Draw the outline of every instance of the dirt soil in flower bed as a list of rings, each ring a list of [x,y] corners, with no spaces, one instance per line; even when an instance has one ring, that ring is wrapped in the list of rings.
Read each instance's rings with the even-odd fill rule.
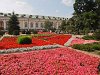
[[[97,67],[100,61],[100,59],[96,57],[90,56],[80,52],[78,52],[74,50],[67,48],[56,48],[58,49],[53,49],[37,51],[34,51],[22,53],[12,54],[0,55],[0,75],[98,75],[98,71]]]

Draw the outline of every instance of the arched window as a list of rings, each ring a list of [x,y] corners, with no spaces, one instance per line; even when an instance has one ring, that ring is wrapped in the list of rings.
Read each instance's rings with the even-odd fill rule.
[[[4,25],[3,21],[0,21],[0,29],[3,30],[4,29]]]
[[[36,27],[38,27],[38,23],[36,23]]]
[[[27,25],[27,22],[25,22],[25,27],[29,27]]]
[[[44,27],[42,22],[41,24],[41,28],[43,28]]]
[[[33,23],[31,21],[30,26],[31,27],[33,27]]]

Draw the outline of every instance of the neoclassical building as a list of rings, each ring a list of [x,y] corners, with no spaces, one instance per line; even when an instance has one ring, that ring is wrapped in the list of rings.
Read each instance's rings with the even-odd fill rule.
[[[44,28],[44,24],[46,20],[47,22],[47,20],[53,23],[53,27],[57,29],[58,29],[58,28],[61,24],[62,20],[66,20],[67,22],[68,18],[58,17],[46,16],[32,15],[20,14],[16,14],[18,18],[19,22],[20,29],[23,29],[21,30],[26,29],[34,29],[43,30]],[[5,30],[7,30],[7,26],[8,28],[7,24],[11,15],[11,13],[0,13],[0,29]]]

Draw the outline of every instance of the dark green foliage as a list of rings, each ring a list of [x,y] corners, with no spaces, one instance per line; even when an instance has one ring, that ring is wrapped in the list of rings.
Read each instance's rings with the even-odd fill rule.
[[[98,40],[100,40],[100,30],[97,30],[94,34],[95,38]]]
[[[24,32],[27,34],[31,34],[31,32],[29,31]]]
[[[96,10],[96,2],[95,4],[94,0],[76,0],[74,5],[74,9],[77,14],[81,14],[85,12],[94,11]]]
[[[13,35],[19,35],[19,30],[15,30],[14,32],[13,30]]]
[[[32,32],[34,34],[38,34],[38,31],[33,29],[29,31]]]
[[[0,31],[0,35],[4,35],[5,33],[5,31]]]
[[[19,36],[18,39],[18,43],[21,44],[31,44],[32,42],[32,38],[29,36]]]
[[[84,36],[83,39],[88,40],[95,40],[97,39],[93,36],[92,36],[86,35],[88,36]]]
[[[79,44],[81,45],[77,44],[73,45],[73,48],[85,51],[91,52],[96,50],[100,50],[100,42],[98,43],[86,44]]]
[[[66,30],[66,24],[67,26],[66,21],[67,20],[63,20],[60,27],[59,27],[61,31],[65,32]]]
[[[88,35],[84,36],[83,39],[88,40],[100,40],[100,30],[97,30],[94,34],[90,36]]]
[[[45,23],[44,27],[46,31],[48,31],[52,30],[53,26],[53,23],[49,21],[45,21]]]
[[[17,16],[13,13],[8,22],[8,33],[12,35],[15,30],[19,30],[20,32],[19,22]]]
[[[99,11],[100,7],[100,0],[75,0],[74,7],[73,5],[75,12],[73,14],[74,16],[70,19],[68,20],[67,29],[68,32],[74,32],[78,34],[87,34],[92,31],[94,32],[98,29],[100,29],[100,9]]]
[[[25,30],[20,31],[23,33],[21,34],[25,34],[26,33]]]

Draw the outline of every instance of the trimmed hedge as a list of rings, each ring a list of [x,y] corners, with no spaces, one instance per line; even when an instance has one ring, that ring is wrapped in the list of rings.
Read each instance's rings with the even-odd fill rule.
[[[0,31],[0,34],[1,36],[5,34],[5,31]]]
[[[100,40],[100,30],[96,31],[92,36],[87,35],[83,37],[83,39],[88,40]]]
[[[84,36],[83,39],[88,40],[96,40],[95,36],[91,36],[87,35],[88,36]]]
[[[92,52],[96,50],[100,50],[100,42],[98,43],[86,44],[79,44],[81,45],[77,44],[73,45],[72,48],[81,50],[85,51]]]
[[[32,43],[32,39],[31,36],[19,36],[18,39],[18,43],[21,44],[31,44]]]

